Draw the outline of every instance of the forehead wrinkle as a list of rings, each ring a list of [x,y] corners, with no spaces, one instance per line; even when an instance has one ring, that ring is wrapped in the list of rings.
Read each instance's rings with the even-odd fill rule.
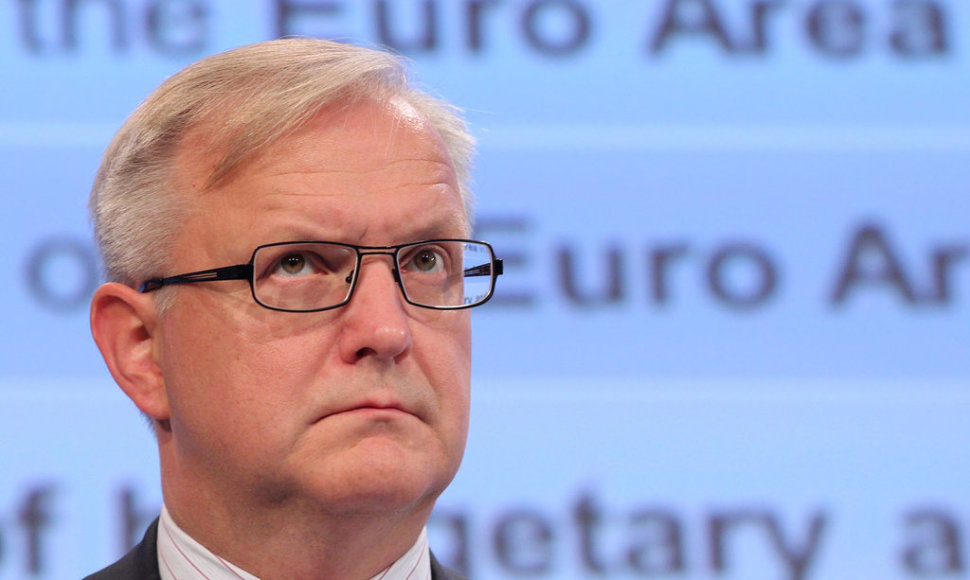
[[[421,173],[431,174],[434,179],[446,182],[454,181],[454,170],[452,164],[448,161],[435,156],[421,157],[411,157],[395,159],[380,159],[367,166],[349,167],[345,164],[341,163],[340,156],[335,156],[334,166],[329,167],[325,166],[308,168],[281,168],[270,173],[268,177],[282,177],[292,175],[360,175],[377,174],[393,170],[398,171],[401,165],[417,164],[422,165],[429,165],[428,169],[423,169]],[[356,156],[351,156],[353,161],[360,166],[362,159]]]
[[[391,190],[405,190],[409,188],[427,188],[432,197],[436,197],[441,187],[454,192],[462,202],[451,165],[443,160],[410,159],[397,161],[374,169],[332,169],[328,168],[283,170],[277,171],[268,176],[270,180],[293,176],[311,178],[318,176],[343,176],[348,175],[365,177],[351,193],[344,184],[315,184],[311,182],[288,184],[286,190],[276,191],[271,182],[267,193],[287,193],[293,195],[321,195],[328,196],[339,195],[340,191],[320,189],[324,187],[333,187],[349,193],[362,194],[384,192]],[[398,175],[399,171],[407,171],[407,168],[394,168],[393,166],[413,162],[430,163],[432,167],[410,174],[404,180]]]
[[[289,187],[284,189],[268,191],[264,194],[270,198],[280,196],[296,199],[329,198],[335,198],[343,196],[352,196],[357,197],[381,194],[397,190],[408,190],[414,188],[420,188],[424,190],[415,193],[425,193],[426,197],[433,201],[452,192],[458,197],[459,195],[449,182],[433,178],[420,181],[415,181],[404,184],[397,183],[377,184],[347,191],[346,186],[342,186],[340,192],[332,189],[324,190],[317,188],[305,191],[300,188]],[[461,201],[459,196],[459,206]]]
[[[312,203],[300,214],[328,228],[335,228],[334,232],[350,236],[356,239],[363,239],[369,230],[386,231],[387,225],[376,226],[370,222],[349,223],[345,221],[347,211],[352,216],[356,210],[343,201],[357,199],[367,203],[368,198],[385,196],[397,189],[406,190],[414,185],[389,184],[385,187],[373,187],[363,191],[337,192],[286,190],[268,192],[264,194],[266,202],[265,211],[271,213],[292,211],[295,204]],[[420,232],[428,232],[424,237],[454,237],[456,231],[465,236],[469,231],[459,193],[449,184],[436,181],[418,185],[424,189],[418,194],[431,202],[427,210],[421,213],[422,219],[416,220],[408,235],[409,241]],[[337,200],[332,207],[313,207],[312,201],[323,200]],[[312,233],[312,228],[305,233]]]

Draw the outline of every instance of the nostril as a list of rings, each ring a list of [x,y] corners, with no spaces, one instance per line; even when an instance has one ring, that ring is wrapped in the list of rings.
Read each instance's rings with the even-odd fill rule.
[[[363,359],[363,358],[377,354],[373,348],[365,347],[360,349],[356,352],[356,356],[357,360]]]

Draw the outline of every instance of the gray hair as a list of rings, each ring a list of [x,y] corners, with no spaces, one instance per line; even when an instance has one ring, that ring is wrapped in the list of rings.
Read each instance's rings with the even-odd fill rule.
[[[149,277],[162,274],[167,266],[184,202],[173,189],[171,179],[177,149],[189,132],[203,124],[213,126],[212,143],[222,154],[205,187],[210,188],[228,180],[241,165],[284,136],[303,126],[326,104],[371,99],[381,102],[399,96],[425,116],[448,150],[457,175],[467,219],[471,223],[472,201],[468,183],[474,144],[459,110],[409,85],[402,59],[386,52],[326,40],[288,38],[249,45],[203,59],[168,79],[134,111],[108,146],[92,188],[89,207],[108,280],[135,287]]]

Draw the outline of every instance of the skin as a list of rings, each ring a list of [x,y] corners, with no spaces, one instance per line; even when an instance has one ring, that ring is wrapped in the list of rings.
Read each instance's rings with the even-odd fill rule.
[[[262,578],[370,578],[413,545],[437,498],[454,476],[463,454],[468,422],[471,339],[468,311],[435,311],[407,305],[392,277],[390,257],[365,257],[351,304],[335,310],[300,314],[274,312],[256,305],[244,280],[179,286],[174,304],[159,318],[154,307],[155,296],[109,282],[97,291],[92,306],[92,331],[115,379],[141,410],[154,419],[159,448],[164,501],[177,524],[213,552]],[[408,105],[393,101],[383,106],[368,102],[324,109],[307,126],[272,146],[214,190],[200,191],[216,159],[202,129],[187,138],[176,161],[175,186],[192,201],[174,248],[172,274],[247,262],[255,246],[272,242],[313,239],[378,246],[436,237],[465,237],[469,234],[453,166],[437,134]]]

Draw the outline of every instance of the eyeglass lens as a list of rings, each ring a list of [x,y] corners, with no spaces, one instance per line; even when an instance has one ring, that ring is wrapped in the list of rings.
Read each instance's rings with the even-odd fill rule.
[[[257,300],[268,307],[296,311],[318,310],[340,305],[349,299],[359,261],[358,252],[351,246],[321,242],[299,242],[265,246],[258,249],[253,257],[253,291]],[[404,246],[398,250],[396,266],[402,287],[409,302],[424,306],[446,308],[477,305],[487,299],[492,290],[493,278],[491,267],[494,256],[486,244],[460,240],[432,240]]]

